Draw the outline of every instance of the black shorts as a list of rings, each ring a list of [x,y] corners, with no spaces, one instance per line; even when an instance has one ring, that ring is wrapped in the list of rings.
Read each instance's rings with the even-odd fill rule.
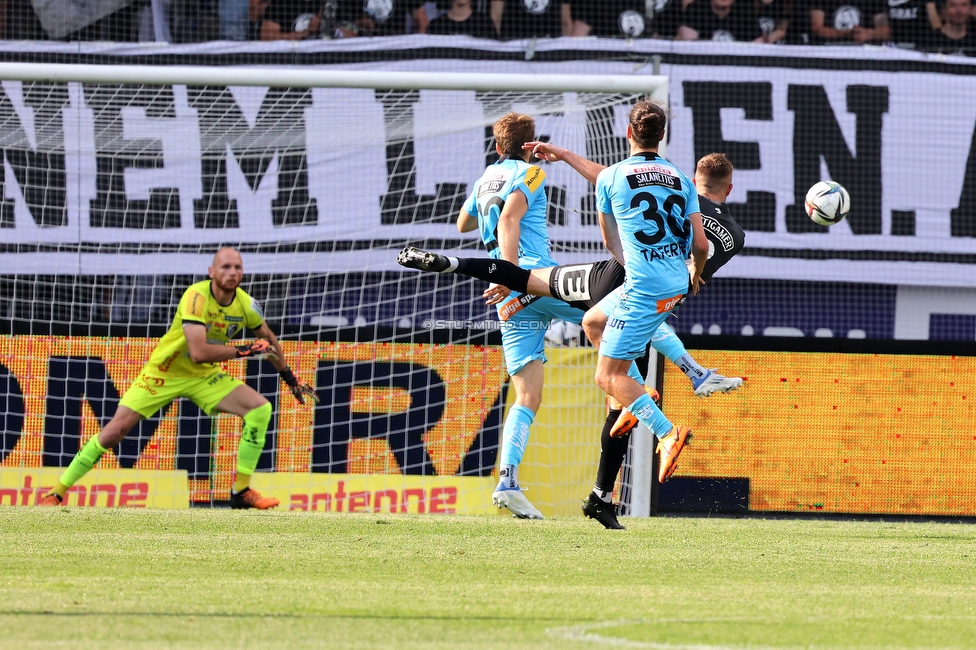
[[[558,266],[552,269],[549,282],[549,290],[552,295],[578,309],[585,311],[592,307],[624,282],[625,274],[624,268],[613,258],[591,263]]]

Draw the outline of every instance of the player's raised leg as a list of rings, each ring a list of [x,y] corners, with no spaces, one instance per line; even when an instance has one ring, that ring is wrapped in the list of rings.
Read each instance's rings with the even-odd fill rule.
[[[488,258],[459,258],[443,255],[408,246],[398,253],[397,261],[401,266],[423,271],[445,273],[452,273],[469,276],[519,292],[540,296],[550,296],[549,279],[553,266],[529,270],[502,259]]]
[[[727,377],[719,374],[717,368],[707,369],[698,364],[688,352],[683,343],[671,327],[663,322],[652,336],[651,346],[666,357],[680,369],[689,378],[696,396],[707,397],[716,392],[728,392],[739,388],[743,381],[741,377]]]
[[[241,417],[243,421],[238,453],[237,471],[230,498],[231,507],[236,509],[251,508],[264,510],[279,505],[280,501],[272,497],[264,497],[250,487],[250,482],[265,445],[267,432],[272,413],[272,407],[266,398],[245,384],[239,384],[223,397],[216,406],[215,411],[230,413]]]

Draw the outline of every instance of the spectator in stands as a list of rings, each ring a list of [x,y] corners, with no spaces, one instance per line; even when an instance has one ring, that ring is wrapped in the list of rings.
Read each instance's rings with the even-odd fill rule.
[[[573,30],[571,35],[580,37],[584,36],[636,38],[647,38],[652,35],[651,22],[645,15],[646,7],[644,0],[573,0],[572,5]]]
[[[218,0],[219,32],[221,40],[238,41],[247,40],[249,33],[249,17],[253,14],[254,8],[248,0]]]
[[[356,30],[359,36],[378,36],[401,35],[407,33],[407,25],[408,15],[421,33],[426,30],[428,23],[425,0],[341,0],[340,14],[349,18],[356,26]],[[349,4],[353,5],[351,15],[347,13]]]
[[[793,13],[793,0],[753,0],[754,6],[763,36],[763,42],[770,43],[780,43],[785,41],[786,36]]]
[[[884,0],[811,0],[809,9],[811,33],[811,39],[814,44],[835,43],[841,44],[860,43],[882,43],[890,40],[890,29]]]
[[[257,30],[260,40],[264,41],[279,40],[302,40],[308,38],[315,38],[319,36],[321,0],[271,0],[265,11],[259,12],[263,0],[253,0],[257,5],[252,5],[253,14],[259,25]]]
[[[728,42],[733,41],[742,41],[763,42],[763,34],[753,4],[748,0],[696,0],[686,8],[676,36],[676,40],[708,40]]]
[[[540,37],[555,37],[572,35],[572,22],[571,3],[567,0],[490,0],[490,16],[501,38],[507,40]]]
[[[888,21],[891,33],[891,40],[900,46],[918,49],[925,49],[941,25],[938,14],[938,10],[933,0],[888,0]]]
[[[449,9],[451,5],[451,0],[420,0],[419,6],[410,15],[412,26],[411,33],[430,33],[428,27],[430,22],[439,17]],[[482,14],[486,12],[482,8]]]
[[[472,0],[452,0],[451,5],[448,11],[431,21],[427,27],[426,33],[444,35],[468,35],[480,38],[497,38],[497,33],[494,24],[486,13],[475,10],[472,6]]]
[[[652,37],[662,39],[674,39],[678,29],[683,19],[683,13],[692,0],[655,0],[655,14],[652,23]]]
[[[932,39],[925,47],[930,51],[946,54],[961,54],[969,56],[976,56],[976,19],[972,15],[971,0],[945,0],[942,10],[941,21],[941,28],[934,32]]]

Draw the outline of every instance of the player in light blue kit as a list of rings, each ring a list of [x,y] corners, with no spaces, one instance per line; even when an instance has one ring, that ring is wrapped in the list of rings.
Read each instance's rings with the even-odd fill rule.
[[[691,437],[691,430],[684,426],[673,426],[637,380],[628,374],[634,360],[641,357],[655,332],[688,293],[697,293],[708,252],[708,242],[704,231],[697,192],[691,180],[672,164],[657,154],[658,145],[664,135],[667,119],[663,108],[651,101],[641,101],[630,112],[627,134],[631,147],[631,157],[604,169],[596,179],[596,204],[605,244],[613,256],[624,265],[626,273],[624,284],[600,302],[596,308],[607,316],[606,326],[602,330],[595,380],[598,386],[626,407],[610,435],[621,435],[641,422],[659,439],[662,483],[674,472],[678,456]],[[691,255],[695,269],[690,277],[685,261]],[[600,333],[590,324],[587,334],[599,337]],[[590,320],[589,313],[583,322],[586,329]]]
[[[526,115],[509,113],[494,123],[493,131],[500,160],[486,169],[461,209],[457,222],[458,231],[467,232],[478,229],[490,257],[509,261],[527,269],[541,268],[557,265],[551,256],[547,225],[547,201],[545,193],[545,174],[541,168],[527,163],[532,153],[522,149],[523,143],[534,140],[534,119]],[[510,292],[497,303],[506,366],[516,393],[516,398],[505,419],[499,470],[499,482],[492,496],[493,505],[509,509],[518,518],[543,519],[542,515],[521,492],[517,472],[529,439],[529,429],[541,403],[543,385],[544,335],[553,318],[580,323],[582,313],[557,299]]]

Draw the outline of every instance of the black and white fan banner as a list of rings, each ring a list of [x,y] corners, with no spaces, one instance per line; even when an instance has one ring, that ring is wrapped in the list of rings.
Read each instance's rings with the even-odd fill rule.
[[[452,222],[458,203],[485,166],[485,128],[498,106],[475,92],[422,91],[405,101],[386,101],[374,90],[95,86],[76,83],[56,85],[3,81],[0,96],[0,146],[4,152],[0,228],[4,274],[101,274],[199,271],[217,243],[242,246],[247,272],[296,273],[396,269],[395,250],[406,241],[449,249],[465,243],[478,255],[474,238],[458,233]],[[922,66],[908,54],[877,51],[873,60],[860,49],[847,61],[839,48],[822,70],[808,59],[783,57],[803,48],[764,48],[744,57],[742,47],[729,46],[728,57],[713,43],[685,49],[660,68],[670,79],[671,129],[666,155],[690,176],[699,157],[713,151],[726,152],[737,166],[729,204],[747,232],[746,250],[723,269],[724,276],[976,288],[976,77],[972,66]],[[600,232],[592,213],[591,187],[564,164],[547,164],[547,182],[559,215],[550,231],[557,260],[570,263],[602,257]],[[606,60],[426,58],[398,59],[391,49],[389,59],[333,65],[337,68],[545,74],[651,74],[651,67]],[[587,113],[576,93],[564,93],[556,100],[513,99],[508,107],[537,115],[537,134],[590,156],[594,147],[625,151],[626,104],[614,109],[612,133],[601,142],[587,141]],[[827,230],[812,223],[801,210],[805,190],[822,178],[840,182],[850,191],[853,207],[848,220]],[[179,49],[190,59],[210,51],[203,45]],[[403,175],[405,157],[413,156],[416,173]],[[418,220],[414,205],[438,205]]]

